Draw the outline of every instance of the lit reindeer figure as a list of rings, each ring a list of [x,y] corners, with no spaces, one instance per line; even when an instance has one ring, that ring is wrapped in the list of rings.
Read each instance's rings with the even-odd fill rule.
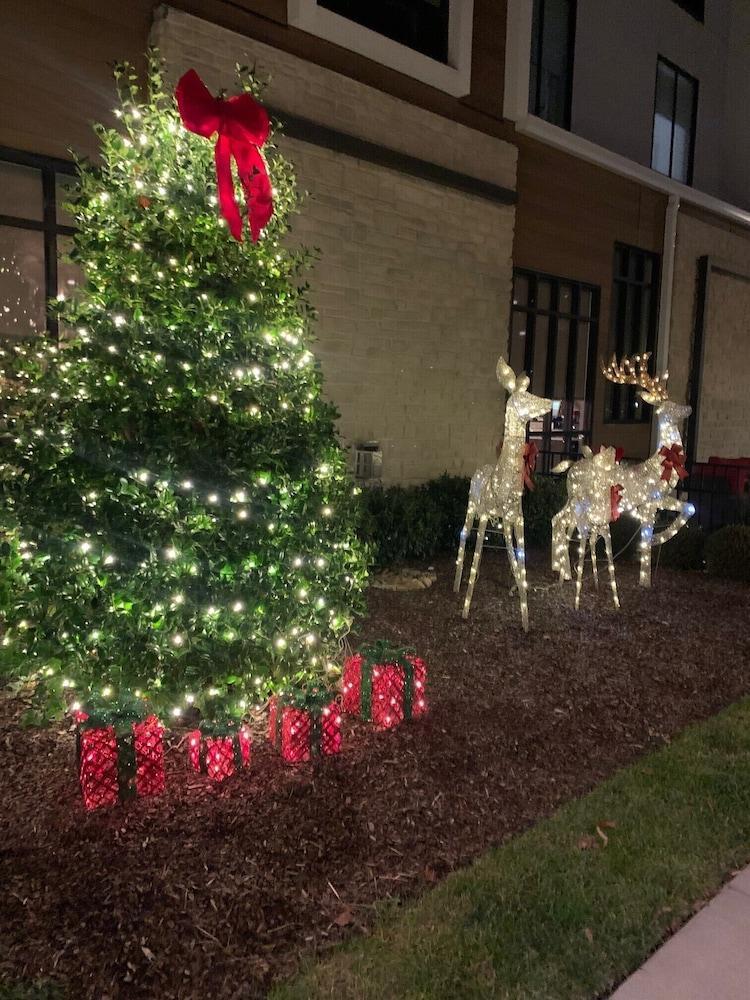
[[[522,500],[524,485],[530,483],[531,456],[535,453],[534,445],[526,445],[526,423],[552,410],[552,400],[528,393],[529,379],[526,375],[517,376],[501,356],[496,369],[498,379],[509,394],[505,412],[505,428],[502,448],[496,465],[489,464],[476,471],[471,480],[466,519],[461,535],[456,564],[454,591],[459,592],[462,578],[466,540],[475,519],[479,519],[476,543],[462,615],[467,618],[479,569],[487,522],[497,525],[504,535],[510,565],[519,594],[523,629],[528,632],[528,616]]]
[[[618,518],[621,496],[620,475],[615,448],[603,448],[595,455],[584,445],[584,458],[574,463],[566,461],[560,463],[551,471],[560,473],[570,469],[567,478],[568,502],[552,519],[552,569],[559,572],[561,580],[570,579],[569,543],[574,531],[578,530],[579,546],[576,579],[575,608],[579,608],[586,548],[590,549],[592,568],[595,585],[598,590],[598,574],[596,547],[599,537],[604,540],[610,583],[614,605],[619,608],[609,523]]]
[[[617,474],[618,483],[622,486],[621,508],[625,512],[632,512],[641,521],[640,542],[640,584],[645,587],[651,586],[651,554],[653,546],[662,544],[674,536],[695,512],[694,506],[677,498],[675,490],[679,482],[687,476],[679,424],[690,415],[692,407],[670,401],[666,385],[669,376],[667,370],[662,375],[650,376],[647,369],[650,353],[635,354],[632,361],[625,356],[619,365],[615,356],[602,372],[608,380],[616,384],[639,386],[642,400],[654,407],[658,422],[657,449],[645,462],[621,466]],[[675,511],[677,516],[667,528],[654,534],[654,524],[659,510]]]

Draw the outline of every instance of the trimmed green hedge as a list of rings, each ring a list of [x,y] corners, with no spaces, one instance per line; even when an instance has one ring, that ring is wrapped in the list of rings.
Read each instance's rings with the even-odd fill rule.
[[[457,546],[467,507],[469,478],[445,475],[421,485],[410,487],[366,488],[362,493],[362,510],[360,534],[372,547],[375,565],[381,567],[413,560],[428,560],[441,553],[453,551]],[[552,477],[539,475],[535,477],[535,490],[524,494],[525,538],[527,546],[548,546],[551,541],[551,518],[563,505],[565,498],[565,482]]]
[[[708,573],[718,577],[750,582],[750,525],[728,525],[712,533],[705,541],[705,554]]]
[[[706,539],[703,529],[698,525],[688,524],[679,530],[675,536],[662,545],[658,557],[661,565],[682,570],[703,570],[705,563],[705,551]]]

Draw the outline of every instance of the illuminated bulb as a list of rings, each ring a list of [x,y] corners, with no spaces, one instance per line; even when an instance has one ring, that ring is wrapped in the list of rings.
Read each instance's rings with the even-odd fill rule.
[[[168,560],[173,561],[177,559],[178,553],[174,547],[170,547],[164,550],[164,555]]]
[[[80,543],[79,549],[84,553],[88,553],[92,547],[91,543],[87,541],[84,541]]]
[[[241,612],[244,608],[244,604],[240,601],[236,601],[232,606],[232,610],[237,613]]]
[[[173,717],[178,718],[182,715],[182,710],[179,706],[175,706],[171,709],[171,713]]]
[[[274,645],[279,649],[284,649],[287,645],[286,640],[282,637],[277,637],[274,642]]]
[[[105,686],[102,690],[101,694],[104,698],[108,698],[112,696],[113,690],[111,686]]]
[[[181,484],[181,488],[188,491],[193,489],[193,485],[192,481],[188,480],[184,480]]]
[[[217,494],[213,493],[208,496],[207,501],[210,504],[216,504],[219,502],[219,498]]]
[[[104,565],[113,565],[116,561],[116,557],[111,554],[107,554],[103,559]]]
[[[188,705],[192,705],[193,704],[195,700],[195,696],[193,694],[189,693],[185,695],[185,700]]]
[[[173,635],[171,639],[173,645],[180,648],[184,643],[184,637],[179,633]]]
[[[126,318],[121,314],[116,314],[112,317],[115,327],[120,328],[126,323]]]

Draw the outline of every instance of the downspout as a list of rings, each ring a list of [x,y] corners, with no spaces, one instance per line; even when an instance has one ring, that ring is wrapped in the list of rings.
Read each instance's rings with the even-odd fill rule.
[[[660,290],[658,327],[655,366],[656,372],[663,372],[668,368],[671,327],[671,321],[677,225],[680,203],[680,196],[673,193],[668,196],[667,207],[665,213]],[[651,427],[652,451],[656,448],[658,429],[655,419]]]

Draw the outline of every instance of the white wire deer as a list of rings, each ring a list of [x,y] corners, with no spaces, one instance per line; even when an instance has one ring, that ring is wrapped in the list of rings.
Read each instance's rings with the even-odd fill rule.
[[[652,377],[648,372],[649,353],[634,355],[632,359],[624,356],[619,365],[615,356],[602,372],[608,380],[616,384],[638,386],[643,401],[654,406],[658,424],[656,451],[643,462],[619,465],[612,481],[601,486],[604,496],[613,484],[621,487],[620,511],[633,514],[641,522],[639,550],[640,554],[639,585],[650,588],[652,548],[665,542],[675,535],[695,512],[694,505],[676,498],[676,486],[686,475],[679,424],[691,414],[691,407],[670,400],[667,391],[668,372]],[[559,570],[561,579],[571,579],[568,544],[572,531],[568,521],[564,543],[559,536],[556,544],[553,540],[553,567]],[[665,530],[654,533],[654,524],[659,510],[673,511],[678,515]],[[587,498],[582,484],[571,480],[570,474],[568,480],[569,502]]]
[[[589,547],[595,586],[598,590],[598,573],[596,547],[599,538],[603,538],[608,566],[610,585],[615,608],[620,607],[616,581],[609,524],[619,516],[622,489],[619,483],[619,469],[614,448],[603,448],[595,455],[588,447],[584,447],[584,458],[574,463],[567,460],[558,464],[552,471],[558,474],[570,469],[567,478],[568,502],[552,519],[552,569],[559,572],[561,580],[570,579],[569,545],[573,532],[577,529],[579,537],[578,559],[576,573],[575,609],[579,608],[586,548]]]
[[[527,589],[522,501],[524,485],[528,482],[527,457],[532,446],[526,445],[526,426],[530,420],[540,417],[552,409],[552,400],[528,393],[529,379],[524,373],[518,377],[501,356],[496,369],[498,380],[509,394],[505,411],[505,427],[502,449],[495,465],[489,464],[477,470],[472,477],[465,523],[461,532],[453,591],[458,592],[461,585],[467,537],[475,520],[479,519],[476,543],[462,615],[467,619],[479,568],[487,523],[495,524],[503,533],[511,569],[519,595],[523,631],[528,631]]]

